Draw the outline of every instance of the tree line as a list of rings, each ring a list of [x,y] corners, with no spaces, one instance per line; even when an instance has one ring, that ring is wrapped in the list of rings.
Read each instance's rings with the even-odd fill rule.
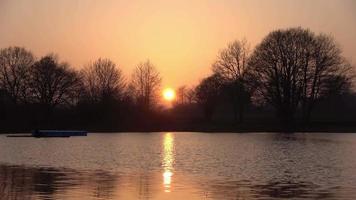
[[[352,65],[342,56],[342,50],[331,36],[324,34],[315,34],[310,29],[296,28],[282,29],[270,32],[252,51],[246,39],[238,40],[228,44],[227,48],[221,51],[212,67],[212,74],[201,81],[193,90],[196,102],[203,108],[206,120],[210,121],[219,105],[230,103],[234,121],[240,123],[244,122],[245,111],[250,107],[271,107],[284,129],[294,129],[297,121],[303,126],[308,126],[312,113],[316,106],[335,97],[339,97],[352,94],[352,83],[354,76]],[[191,96],[191,94],[184,94],[184,87],[178,90],[178,96]]]
[[[156,100],[161,82],[161,78],[159,73],[150,61],[140,63],[135,69],[132,75],[131,81],[128,84],[120,68],[110,59],[102,58],[88,64],[82,70],[76,70],[67,63],[59,61],[58,57],[52,53],[37,60],[32,53],[24,48],[20,47],[9,47],[0,50],[0,103],[2,127],[10,127],[20,123],[27,128],[39,128],[44,126],[50,128],[59,124],[67,118],[72,118],[75,122],[82,121],[82,124],[99,123],[103,123],[112,127],[112,119],[117,118],[122,119],[120,115],[124,115],[124,111],[132,110],[131,113],[140,112],[148,113],[153,111],[156,105]],[[135,111],[132,107],[139,108]]]
[[[127,130],[133,127],[144,129],[150,127],[175,129],[172,124],[182,127],[190,125],[176,123],[182,117],[188,124],[203,121],[207,124],[213,124],[220,107],[226,107],[226,111],[220,113],[231,113],[233,124],[241,124],[245,122],[245,116],[259,108],[269,108],[285,128],[293,128],[297,120],[307,127],[315,107],[324,101],[333,97],[352,93],[352,84],[353,74],[351,65],[343,56],[340,48],[332,37],[324,34],[316,34],[305,28],[290,28],[272,31],[252,50],[246,39],[234,41],[221,51],[212,67],[212,74],[201,80],[197,86],[189,87],[183,86],[177,89],[177,98],[172,108],[168,111],[159,106],[159,97],[162,77],[150,60],[138,64],[129,79],[125,78],[119,66],[109,59],[100,58],[77,71],[66,62],[61,62],[55,54],[49,54],[38,59],[27,49],[20,47],[9,47],[0,50],[0,128],[7,130],[15,129],[54,128],[85,128],[103,130]],[[194,119],[194,113],[202,113]]]

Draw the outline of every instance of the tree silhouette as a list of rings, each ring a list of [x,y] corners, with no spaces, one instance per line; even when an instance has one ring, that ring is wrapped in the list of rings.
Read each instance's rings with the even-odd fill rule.
[[[103,59],[99,58],[98,60],[90,64],[85,68],[81,71],[83,84],[85,92],[85,97],[89,99],[90,101],[95,102],[101,102],[107,99],[121,99],[125,89],[125,81],[121,71],[116,65],[115,63],[108,59]]]
[[[203,107],[205,118],[209,121],[211,120],[218,103],[219,102],[223,84],[223,80],[220,74],[214,74],[202,80],[198,86],[196,88],[195,93],[197,102]]]
[[[177,93],[176,97],[177,96],[176,104],[180,104],[181,105],[187,103],[187,87],[185,86],[180,86],[177,90],[176,94]]]
[[[4,90],[10,97],[14,104],[27,102],[28,90],[28,86],[29,74],[30,68],[34,62],[34,57],[31,52],[23,48],[19,47],[8,47],[0,50],[0,89]]]
[[[249,45],[245,39],[240,41],[235,41],[229,44],[227,48],[220,52],[217,61],[213,65],[213,69],[214,73],[220,74],[222,78],[224,78],[226,82],[229,86],[230,92],[229,92],[231,100],[233,106],[234,116],[235,122],[237,119],[237,115],[239,115],[239,121],[242,122],[244,115],[244,108],[246,105],[248,97],[246,90],[245,83],[245,75],[248,67],[247,62],[250,51],[249,49]]]
[[[350,71],[349,67],[341,56],[341,52],[331,37],[323,35],[316,35],[310,31],[300,28],[289,28],[291,29],[273,31],[257,46],[253,54],[249,63],[250,67],[248,75],[250,82],[256,89],[255,96],[261,97],[264,101],[272,104],[276,109],[278,115],[284,124],[289,127],[293,125],[294,119],[298,108],[302,107],[303,117],[304,121],[308,121],[313,108],[318,101],[330,88],[330,80],[337,78],[344,80],[339,82],[340,86],[347,83],[349,79],[347,75]]]
[[[189,104],[191,104],[195,102],[196,100],[196,92],[194,87],[190,87],[192,88],[188,88],[186,91],[186,99]]]
[[[307,124],[309,122],[311,113],[315,106],[321,99],[333,94],[341,94],[350,91],[351,86],[352,72],[351,73],[352,67],[342,56],[342,52],[331,36],[320,34],[321,35],[314,36],[311,49],[312,57],[303,69],[304,76],[303,77],[302,102],[301,106],[304,120]]]
[[[149,62],[151,61],[147,61],[142,63],[141,63],[137,66],[132,75],[132,81],[131,79],[130,89],[133,96],[137,103],[141,106],[146,110],[150,110],[155,103],[161,84],[161,78],[159,73],[154,66]]]
[[[73,98],[77,96],[80,84],[80,80],[76,72],[69,68],[68,64],[64,63],[59,63],[56,57],[52,55],[48,55],[35,62],[31,70],[31,77],[30,82],[31,94],[34,102],[46,107],[46,108],[51,109],[61,104],[68,104],[72,102]]]
[[[161,75],[149,61],[138,64],[134,70],[128,85],[121,70],[112,60],[99,58],[78,71],[61,62],[53,55],[44,56],[39,60],[35,59],[31,52],[21,47],[11,47],[0,49],[0,131],[6,132],[15,131],[27,131],[33,128],[42,128],[87,129],[93,131],[158,131],[173,130],[190,131],[218,129],[232,131],[247,130],[276,131],[281,130],[277,123],[279,119],[284,128],[295,128],[300,131],[309,130],[342,130],[355,130],[356,107],[354,103],[356,96],[352,83],[353,75],[350,64],[342,56],[342,52],[332,37],[322,34],[316,34],[303,28],[291,28],[270,32],[251,54],[246,40],[238,40],[231,43],[221,52],[211,68],[213,73],[204,79],[195,87],[179,87],[173,106],[165,108],[158,104],[161,82]],[[214,116],[218,116],[213,124],[204,122],[199,118],[203,117],[210,123]],[[249,120],[238,126],[234,123],[243,121],[246,115]],[[227,119],[234,113],[233,124]],[[295,126],[296,123],[304,122],[304,126]],[[276,116],[270,115],[273,108],[276,112]],[[204,113],[202,117],[199,110]]]

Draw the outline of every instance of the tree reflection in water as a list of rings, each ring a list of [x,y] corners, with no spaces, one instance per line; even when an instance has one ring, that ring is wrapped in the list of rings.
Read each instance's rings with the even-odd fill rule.
[[[247,180],[243,181],[230,181],[201,179],[197,182],[188,182],[185,176],[183,180],[180,174],[176,176],[177,181],[184,182],[186,189],[178,191],[172,191],[171,180],[173,173],[173,159],[167,159],[164,166],[163,179],[164,191],[158,187],[160,186],[158,177],[151,173],[129,176],[125,176],[103,171],[78,171],[61,168],[39,168],[19,166],[0,165],[0,200],[17,199],[25,200],[30,199],[120,199],[182,199],[186,198],[191,199],[230,199],[232,196],[235,199],[270,199],[279,198],[331,199],[335,199],[344,192],[353,192],[335,188],[332,191],[311,183],[305,182],[297,182],[292,180],[281,182],[271,182],[264,184],[258,184]],[[173,137],[168,134],[164,138],[168,144],[173,144]],[[172,152],[173,148],[169,148],[168,152]]]
[[[168,199],[280,199],[292,198],[305,199],[355,199],[355,170],[356,160],[354,156],[356,140],[355,135],[317,135],[291,134],[287,135],[277,134],[221,134],[177,133],[157,133],[151,134],[143,133],[131,134],[96,135],[90,136],[81,142],[81,137],[76,140],[64,140],[57,146],[59,140],[0,140],[0,159],[0,200],[19,199],[69,199],[73,200],[86,199],[124,199],[128,200],[145,199],[163,200]],[[56,163],[47,167],[35,167],[41,165],[26,159],[25,149],[30,153],[26,156],[42,160],[48,159],[48,163]],[[35,152],[60,152],[63,146],[72,151],[61,154],[52,154],[58,156],[44,156]],[[37,144],[42,144],[41,151],[35,148]],[[76,149],[77,143],[81,143],[81,148]],[[60,165],[69,160],[68,165]],[[82,149],[94,149],[86,152]],[[74,165],[82,161],[82,165]],[[12,165],[2,163],[18,163]],[[64,168],[59,166],[69,166]]]
[[[0,165],[0,200],[11,199],[52,199],[56,198],[63,199],[70,198],[79,199],[84,196],[77,190],[86,191],[84,197],[92,197],[100,199],[110,199],[117,186],[118,182],[117,183],[118,175],[114,176],[108,172],[96,171],[88,173],[76,171],[75,170],[60,168],[40,168],[21,166]]]

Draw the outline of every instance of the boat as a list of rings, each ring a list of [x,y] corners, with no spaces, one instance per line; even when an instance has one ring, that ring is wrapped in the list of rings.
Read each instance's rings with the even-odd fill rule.
[[[69,130],[36,130],[32,132],[32,136],[35,137],[63,137],[80,136],[87,136],[87,131]]]

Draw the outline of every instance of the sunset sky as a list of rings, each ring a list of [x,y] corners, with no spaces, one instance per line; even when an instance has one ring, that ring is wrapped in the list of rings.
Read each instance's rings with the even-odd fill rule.
[[[271,31],[280,28],[300,26],[319,32],[329,33],[333,35],[344,51],[344,55],[355,64],[356,60],[356,1],[352,0],[184,0],[177,1],[165,0],[50,0],[0,0],[0,49],[12,45],[22,46],[33,51],[37,58],[51,52],[57,53],[60,59],[68,62],[76,68],[80,68],[87,63],[101,57],[109,58],[116,62],[128,77],[135,66],[140,62],[149,59],[156,65],[163,78],[163,86],[176,87],[185,84],[190,85],[196,83],[210,72],[210,67],[220,50],[233,40],[245,38],[251,43],[252,47]]]

